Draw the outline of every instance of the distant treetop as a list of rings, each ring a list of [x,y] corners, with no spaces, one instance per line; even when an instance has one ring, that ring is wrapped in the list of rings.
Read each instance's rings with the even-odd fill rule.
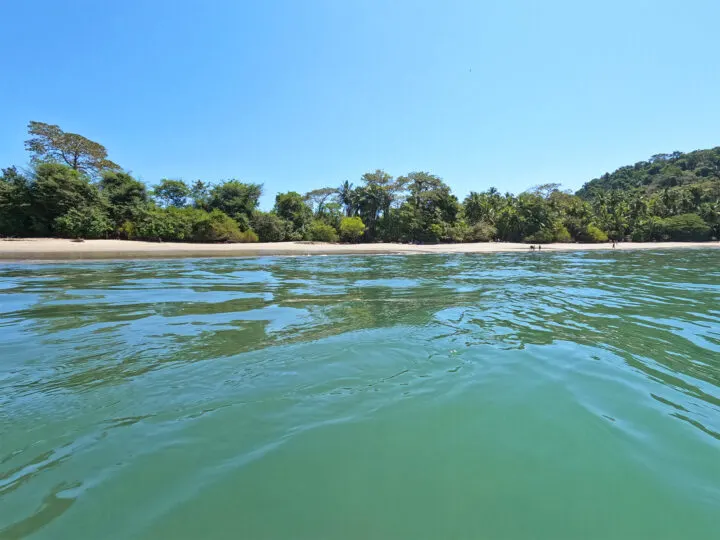
[[[28,123],[28,133],[32,137],[25,142],[25,147],[32,155],[33,163],[51,162],[65,164],[77,171],[93,176],[98,176],[105,171],[121,170],[119,165],[106,158],[108,154],[105,147],[78,134],[65,132],[58,126],[34,121]]]

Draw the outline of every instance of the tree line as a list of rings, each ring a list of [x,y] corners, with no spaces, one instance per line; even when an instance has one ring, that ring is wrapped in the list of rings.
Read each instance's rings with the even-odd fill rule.
[[[75,238],[116,238],[161,241],[207,242],[350,241],[419,243],[507,241],[537,243],[566,242],[701,240],[720,237],[720,149],[659,155],[588,182],[576,194],[561,190],[558,184],[544,184],[517,195],[492,189],[471,193],[461,202],[441,178],[425,171],[394,177],[381,169],[363,175],[356,186],[347,181],[336,187],[326,187],[303,194],[292,191],[277,194],[273,210],[266,212],[257,209],[263,186],[234,179],[212,184],[200,180],[190,183],[175,179],[162,179],[152,190],[111,161],[104,146],[77,134],[66,133],[57,126],[30,121],[26,146],[31,155],[31,169],[22,173],[15,167],[4,168],[0,177],[0,235],[15,237],[51,236]]]

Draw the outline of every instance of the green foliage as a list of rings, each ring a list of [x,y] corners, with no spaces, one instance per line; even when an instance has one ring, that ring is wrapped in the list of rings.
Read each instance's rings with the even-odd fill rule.
[[[313,218],[313,214],[312,210],[306,203],[303,197],[297,192],[292,191],[290,192],[277,194],[275,201],[274,211],[278,216],[291,224],[291,229],[288,235],[291,239],[296,239],[301,240],[306,234],[306,230],[310,225]]]
[[[497,229],[492,224],[482,221],[480,221],[471,226],[467,232],[464,239],[468,242],[488,242],[494,240],[497,234]]]
[[[94,176],[106,170],[119,170],[120,166],[107,159],[107,151],[104,146],[77,134],[63,132],[59,126],[32,121],[28,125],[28,133],[32,137],[25,142],[25,147],[32,155],[32,161],[36,164],[46,162],[63,164],[70,167],[74,170]]]
[[[660,241],[666,239],[664,221],[662,218],[655,216],[648,216],[638,222],[631,236],[632,240],[640,242],[653,241]]]
[[[109,217],[113,224],[115,229],[120,229],[123,223],[134,220],[145,211],[150,203],[145,185],[124,172],[104,172],[98,184],[101,193],[107,201]]]
[[[585,184],[582,189],[578,191],[578,195],[586,199],[592,199],[599,193],[611,191],[621,191],[629,193],[637,190],[645,194],[649,194],[661,190],[678,186],[689,186],[695,184],[706,185],[710,182],[720,182],[720,147],[707,150],[699,150],[685,154],[681,152],[674,152],[670,154],[659,154],[652,157],[648,160],[639,162],[634,165],[622,167],[611,173],[606,174]]]
[[[314,220],[311,224],[308,231],[308,236],[309,240],[323,242],[338,242],[338,233],[333,227],[319,220]]]
[[[554,241],[562,243],[568,243],[572,241],[572,237],[568,230],[564,225],[560,224],[556,224],[554,231]]]
[[[221,242],[229,243],[250,242],[258,242],[258,237],[252,230],[240,231],[237,222],[221,211],[216,209],[208,213],[201,210],[196,211],[197,220],[193,226],[193,235],[192,240],[195,242],[208,242],[212,243]]]
[[[357,186],[346,180],[339,188],[324,187],[302,195],[296,192],[278,193],[272,213],[256,210],[263,186],[231,180],[213,186],[199,180],[189,186],[180,180],[162,180],[149,198],[146,187],[109,161],[103,146],[78,135],[63,132],[60,127],[31,121],[27,144],[35,169],[23,175],[11,166],[0,174],[0,235],[13,236],[61,235],[94,238],[113,236],[154,240],[223,242],[256,241],[258,237],[265,241],[304,240],[357,242],[362,241],[448,242],[501,240],[519,242],[605,242],[610,238],[620,240],[630,238],[637,241],[700,240],[720,236],[720,148],[655,156],[587,183],[576,195],[560,190],[558,184],[542,184],[516,196],[493,188],[483,192],[472,191],[461,204],[441,178],[428,172],[414,172],[395,178],[381,169],[363,174]]]
[[[127,236],[131,239],[135,239],[155,241],[173,241],[177,242],[192,241],[194,225],[201,219],[199,213],[204,211],[188,208],[183,208],[170,207],[166,208],[153,208],[146,212],[133,223],[132,234]]]
[[[700,241],[708,239],[710,232],[710,227],[705,223],[701,217],[696,214],[682,214],[665,219],[663,224],[665,233],[670,240],[679,241]]]
[[[553,230],[548,228],[543,228],[539,230],[528,236],[523,240],[528,243],[536,243],[540,244],[547,243],[552,243],[555,239],[555,234]]]
[[[192,192],[190,187],[183,180],[175,180],[163,179],[157,187],[152,191],[155,198],[164,207],[172,206],[179,208],[185,207]]]
[[[248,184],[240,182],[236,180],[230,180],[217,185],[211,188],[209,192],[207,204],[208,209],[217,209],[222,211],[234,219],[239,223],[241,230],[246,230],[249,226],[251,216],[258,204],[258,200],[262,193],[262,186],[257,184]]]
[[[253,230],[256,232],[261,242],[280,242],[288,239],[289,235],[292,231],[292,224],[273,213],[256,211],[253,215],[251,222]]]
[[[366,228],[360,217],[354,216],[356,217],[344,217],[340,222],[339,231],[342,241],[350,243],[356,243],[363,235]]]
[[[425,172],[413,172],[406,177],[402,177],[397,181],[408,188],[409,194],[405,203],[401,205],[399,215],[403,236],[412,241],[427,242],[452,241],[457,235],[450,229],[457,222],[461,207],[455,196],[451,194],[450,189],[439,177]]]
[[[582,242],[593,243],[600,243],[607,242],[609,239],[607,234],[594,225],[590,224],[580,234],[577,239]]]
[[[89,239],[106,238],[109,233],[113,230],[113,226],[107,215],[98,206],[85,209],[79,209],[71,208],[64,214],[56,218],[54,222],[54,230],[58,236],[71,238],[84,238]]]
[[[67,166],[53,163],[42,163],[36,167],[32,183],[30,185],[30,205],[27,210],[32,223],[32,231],[36,234],[54,234],[55,220],[71,210],[87,211],[95,207],[104,207],[98,188],[89,182],[87,177]]]
[[[498,214],[501,208],[505,206],[505,201],[495,188],[491,188],[483,193],[471,192],[466,198],[463,204],[465,216],[468,222],[472,225],[481,222],[492,224],[496,222]]]
[[[18,172],[16,168],[12,167],[3,170],[0,179],[0,236],[18,236],[27,235],[34,229],[31,213],[31,206],[32,202],[29,180]]]
[[[321,218],[324,214],[326,209],[326,205],[333,196],[337,194],[336,188],[326,187],[311,191],[305,194],[304,199],[310,206],[316,217]]]
[[[180,208],[171,206],[166,208],[153,208],[143,214],[136,222],[125,222],[121,228],[121,234],[130,239],[138,239],[154,241],[189,242],[226,242],[230,243],[241,242],[257,242],[259,237],[251,230],[241,231],[236,221],[219,210],[207,211],[190,207]]]
[[[208,208],[209,190],[209,186],[204,182],[200,180],[196,180],[190,188],[190,196],[192,199],[195,207],[207,210]]]

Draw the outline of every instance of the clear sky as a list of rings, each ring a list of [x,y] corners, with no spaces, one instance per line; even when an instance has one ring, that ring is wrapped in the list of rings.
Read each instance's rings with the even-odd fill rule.
[[[538,183],[557,182],[575,190],[592,177],[661,152],[720,146],[720,2],[716,0],[501,0],[298,0],[245,2],[234,0],[128,0],[109,2],[70,0],[0,1],[0,166],[28,164],[23,144],[29,119],[52,123],[105,144],[112,159],[151,185],[163,177],[213,181],[232,178],[265,184],[261,207],[269,208],[277,191],[310,189],[357,180],[366,171],[382,168],[395,176],[422,169],[442,176],[459,196],[493,186],[516,193]]]

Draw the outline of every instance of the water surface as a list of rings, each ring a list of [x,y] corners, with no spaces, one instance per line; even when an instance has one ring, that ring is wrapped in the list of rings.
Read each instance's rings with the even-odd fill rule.
[[[720,253],[711,249],[667,252],[377,256],[133,261],[0,266],[0,539],[216,539],[713,538],[720,529]]]

